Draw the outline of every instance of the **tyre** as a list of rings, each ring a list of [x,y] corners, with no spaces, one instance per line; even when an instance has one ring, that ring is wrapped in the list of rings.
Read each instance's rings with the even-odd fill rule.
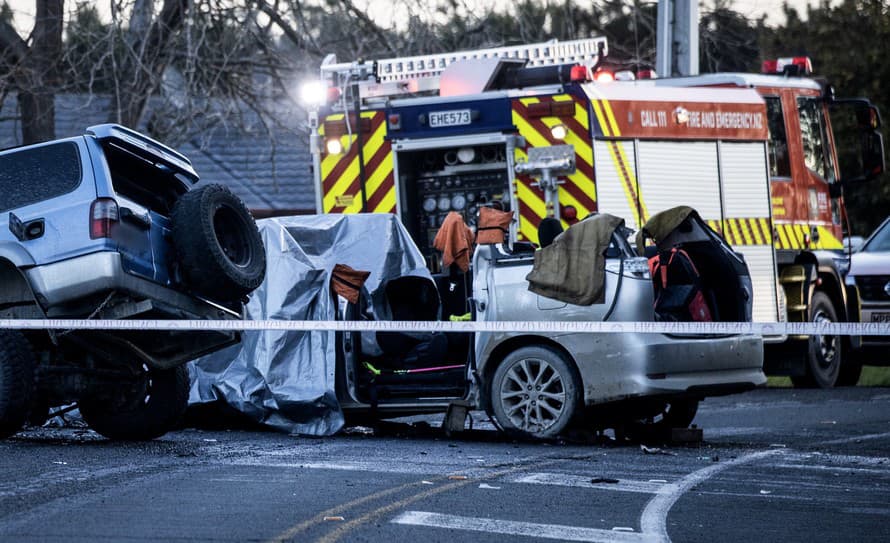
[[[10,330],[0,330],[0,439],[8,437],[18,432],[24,425],[27,419],[34,387],[34,357],[29,343],[21,332]]]
[[[792,377],[793,384],[798,387],[833,388],[837,382],[842,368],[842,341],[841,336],[814,335],[809,337],[805,368],[805,375]],[[824,292],[818,291],[813,294],[810,304],[810,321],[817,323],[837,322],[837,314],[829,297]]]
[[[256,289],[264,279],[266,266],[264,246],[254,219],[239,198],[223,185],[207,185],[183,195],[174,207],[172,215],[172,237],[183,279],[197,293],[216,300],[235,301]]]
[[[186,410],[189,392],[189,379],[187,366],[183,365],[169,370],[149,370],[144,374],[139,394],[131,398],[124,406],[109,400],[84,399],[79,402],[79,408],[84,419],[93,430],[110,439],[133,441],[149,440],[161,436],[173,428]]]
[[[508,433],[528,438],[543,439],[556,437],[567,428],[582,402],[582,383],[575,366],[560,352],[549,347],[539,346],[528,346],[512,351],[498,366],[493,376],[490,386],[491,409],[497,422]]]

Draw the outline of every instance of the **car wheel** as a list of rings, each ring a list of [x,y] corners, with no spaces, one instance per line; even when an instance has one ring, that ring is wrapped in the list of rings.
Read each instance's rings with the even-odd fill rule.
[[[256,289],[264,279],[266,266],[264,246],[256,224],[243,202],[227,188],[221,185],[207,185],[183,195],[175,205],[172,216],[172,237],[183,278],[194,291],[207,297],[222,300],[237,300]]]
[[[164,370],[147,370],[142,376],[139,392],[124,403],[109,400],[85,398],[79,402],[79,408],[84,419],[93,430],[110,439],[134,441],[149,440],[161,436],[173,428],[186,409],[189,392],[189,379],[187,366],[183,365],[172,369]]]
[[[8,437],[18,432],[24,425],[27,419],[34,386],[34,357],[29,343],[21,332],[10,330],[0,330],[0,439]]]
[[[842,340],[840,336],[818,335],[812,335],[809,339],[805,369],[805,375],[792,377],[793,384],[798,387],[832,388],[837,383],[842,365]],[[837,317],[834,307],[829,298],[825,293],[818,291],[813,294],[810,304],[810,320],[815,323],[826,323],[837,322]]]
[[[499,364],[492,378],[490,391],[491,407],[496,420],[506,432],[526,437],[535,438],[553,438],[567,428],[581,403],[581,380],[574,365],[555,349],[542,346],[528,346],[513,351]]]

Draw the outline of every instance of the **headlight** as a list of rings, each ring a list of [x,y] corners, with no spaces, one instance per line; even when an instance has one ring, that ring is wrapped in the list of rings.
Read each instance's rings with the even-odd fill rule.
[[[325,83],[316,79],[315,81],[308,81],[301,86],[300,93],[301,101],[305,104],[312,106],[319,106],[325,103],[327,96],[327,87]]]

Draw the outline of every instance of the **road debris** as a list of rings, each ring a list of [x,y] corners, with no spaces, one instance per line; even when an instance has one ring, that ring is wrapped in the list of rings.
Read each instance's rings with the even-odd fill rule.
[[[665,450],[661,448],[655,447],[648,447],[642,444],[640,445],[641,451],[645,454],[656,454],[672,456],[677,456],[677,453]]]
[[[328,521],[343,521],[346,519],[342,516],[325,516],[323,520],[327,522]]]
[[[615,484],[620,483],[618,479],[602,477],[596,477],[589,481],[593,484],[598,484],[602,483],[611,484]]]
[[[493,486],[486,483],[481,483],[478,488],[482,489],[499,490],[502,488],[498,486]]]
[[[467,476],[463,475],[451,475],[447,478],[450,480],[467,480],[468,478]]]

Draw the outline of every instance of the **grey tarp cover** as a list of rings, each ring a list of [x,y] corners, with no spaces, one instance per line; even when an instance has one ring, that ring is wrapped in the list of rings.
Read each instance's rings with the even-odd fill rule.
[[[529,282],[529,290],[540,295],[576,305],[590,305],[594,303],[602,303],[604,298],[604,274],[605,258],[603,253],[608,247],[612,233],[624,223],[623,219],[607,214],[597,214],[571,226],[554,240],[552,244],[535,253],[533,270],[525,277]]]
[[[637,248],[640,254],[643,254],[645,247],[645,241],[646,237],[650,237],[657,243],[662,241],[692,214],[698,214],[693,208],[686,206],[678,206],[660,212],[652,216],[645,224],[637,234],[636,241]]]
[[[430,277],[422,255],[399,221],[391,214],[299,216],[259,220],[258,224],[267,253],[267,275],[264,282],[252,295],[246,308],[247,320],[331,320],[335,318],[336,304],[330,290],[330,272],[337,263],[372,272],[364,287],[371,301],[373,314],[386,318],[388,313],[382,288],[389,279],[409,275]],[[252,420],[290,433],[312,435],[331,435],[343,426],[343,418],[335,393],[335,332],[271,331],[243,332],[241,344],[204,357],[191,364],[190,406],[221,402]]]

